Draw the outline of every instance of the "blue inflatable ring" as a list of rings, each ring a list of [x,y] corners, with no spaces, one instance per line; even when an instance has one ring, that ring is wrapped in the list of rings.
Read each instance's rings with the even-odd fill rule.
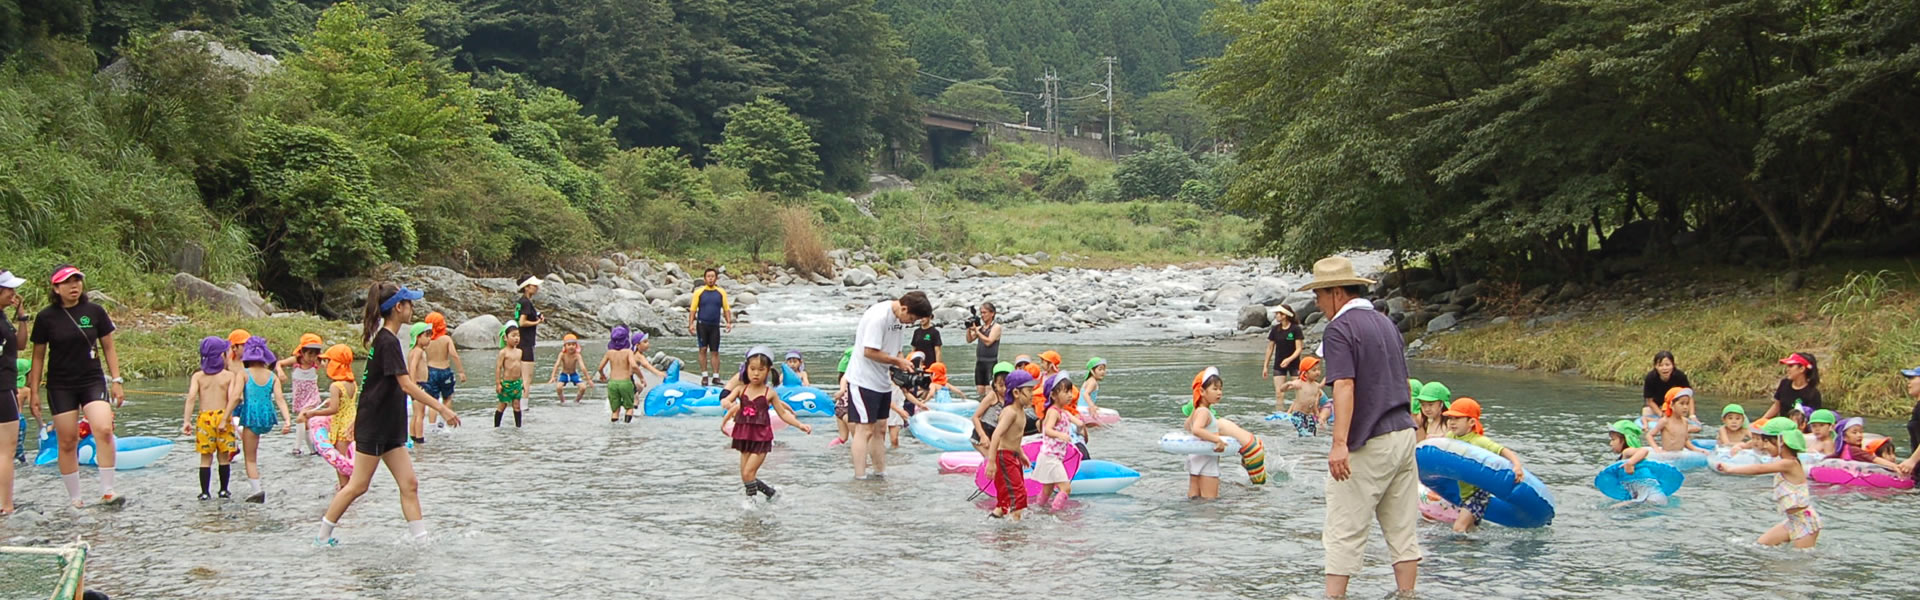
[[[1643,460],[1635,465],[1635,472],[1630,475],[1624,472],[1624,461],[1616,461],[1596,474],[1593,483],[1596,488],[1605,495],[1615,500],[1625,501],[1634,499],[1634,495],[1628,486],[1629,482],[1651,483],[1656,485],[1662,495],[1671,496],[1681,488],[1684,482],[1684,475],[1678,470],[1665,464]]]
[[[1492,495],[1484,514],[1485,520],[1508,527],[1521,528],[1543,527],[1551,523],[1556,511],[1554,496],[1533,473],[1527,473],[1520,484],[1514,483],[1512,464],[1504,458],[1463,441],[1443,438],[1422,441],[1416,446],[1415,455],[1421,482],[1444,499],[1458,507],[1464,504],[1459,492],[1459,483],[1466,483],[1487,491]]]

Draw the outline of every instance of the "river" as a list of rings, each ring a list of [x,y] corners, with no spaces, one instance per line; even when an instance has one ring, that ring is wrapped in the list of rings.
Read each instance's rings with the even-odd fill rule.
[[[609,425],[599,393],[584,406],[554,407],[550,390],[538,390],[526,428],[491,428],[490,354],[464,354],[473,378],[456,396],[466,427],[433,437],[415,453],[432,540],[407,542],[392,480],[383,473],[343,520],[335,549],[312,546],[313,531],[335,484],[331,469],[316,457],[289,458],[290,436],[270,436],[263,464],[271,497],[265,505],[198,501],[190,439],[153,467],[121,474],[118,487],[133,499],[125,508],[68,510],[52,468],[25,468],[18,478],[21,514],[0,521],[0,544],[50,543],[81,536],[92,544],[91,586],[125,598],[889,597],[948,598],[1046,595],[1065,598],[1320,597],[1326,438],[1304,439],[1260,419],[1272,410],[1271,384],[1259,378],[1259,356],[1252,342],[1177,343],[1160,327],[1124,326],[1060,344],[1013,330],[1002,355],[1058,348],[1073,367],[1098,354],[1112,364],[1101,402],[1124,415],[1122,423],[1094,434],[1092,452],[1142,471],[1143,479],[1117,496],[1081,496],[1062,513],[1035,512],[1022,524],[986,518],[985,505],[968,501],[972,478],[936,473],[937,452],[906,436],[883,481],[852,481],[845,448],[829,448],[830,422],[810,437],[784,430],[761,475],[781,492],[770,506],[749,507],[742,498],[734,454],[710,417],[653,418]],[[1490,435],[1514,448],[1558,497],[1559,516],[1548,529],[1518,530],[1489,526],[1463,537],[1438,524],[1422,524],[1422,598],[1687,597],[1897,597],[1908,584],[1897,565],[1920,561],[1913,496],[1823,490],[1817,500],[1827,528],[1814,552],[1761,548],[1751,541],[1780,518],[1771,508],[1768,480],[1692,472],[1674,507],[1614,511],[1589,482],[1608,458],[1604,425],[1635,410],[1637,390],[1564,377],[1416,362],[1413,374],[1483,401]],[[1157,436],[1176,428],[1192,374],[1207,364],[1221,366],[1228,384],[1222,414],[1266,438],[1274,481],[1254,488],[1237,467],[1226,467],[1219,501],[1188,502],[1182,459],[1157,450]],[[852,315],[790,298],[785,312],[769,311],[725,340],[729,357],[758,342],[806,351],[814,372],[824,378],[851,335]],[[138,394],[122,416],[122,434],[177,436],[179,401]],[[1355,598],[1378,598],[1393,587],[1377,536],[1366,573],[1354,579]],[[682,337],[655,346],[691,361],[690,343]],[[970,364],[971,352],[949,331],[954,364]],[[146,390],[182,392],[183,381],[143,382]],[[1890,422],[1869,428],[1905,441]],[[1718,415],[1719,399],[1706,398],[1700,412]],[[604,344],[587,343],[588,358],[596,362]],[[956,368],[956,383],[969,384],[970,368]],[[82,488],[98,492],[89,469]],[[247,489],[236,465],[235,492]]]

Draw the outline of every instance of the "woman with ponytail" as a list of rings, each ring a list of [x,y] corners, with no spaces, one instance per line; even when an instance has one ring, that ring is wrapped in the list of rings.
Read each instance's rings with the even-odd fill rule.
[[[367,491],[371,477],[382,463],[391,473],[399,489],[403,514],[414,538],[425,538],[426,529],[418,496],[418,482],[407,448],[407,402],[409,398],[437,411],[452,428],[460,425],[459,417],[444,404],[424,391],[409,374],[399,333],[413,318],[414,302],[424,298],[421,292],[384,282],[376,282],[369,287],[363,319],[363,343],[369,344],[369,359],[363,375],[363,386],[353,424],[355,437],[354,468],[350,479],[334,496],[323,519],[316,542],[324,546],[338,544],[332,535],[339,520],[354,501]]]

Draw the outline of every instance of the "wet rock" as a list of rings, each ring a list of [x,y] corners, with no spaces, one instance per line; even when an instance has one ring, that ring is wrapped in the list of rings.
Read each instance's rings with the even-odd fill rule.
[[[1398,315],[1406,313],[1410,304],[1409,300],[1403,297],[1391,298],[1385,301],[1385,312],[1391,315]]]
[[[1266,328],[1270,326],[1271,322],[1268,316],[1268,307],[1258,304],[1244,306],[1239,310],[1236,323],[1238,327]]]
[[[1431,333],[1448,330],[1454,327],[1458,324],[1458,313],[1452,312],[1447,312],[1435,318],[1426,325],[1427,332]]]
[[[489,314],[483,314],[464,321],[453,331],[452,336],[456,345],[463,349],[492,349],[498,347],[497,335],[503,326],[501,319]]]

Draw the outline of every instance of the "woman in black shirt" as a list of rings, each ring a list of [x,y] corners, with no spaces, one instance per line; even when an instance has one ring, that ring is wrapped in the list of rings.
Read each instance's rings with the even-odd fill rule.
[[[1808,414],[1821,409],[1823,404],[1821,393],[1818,389],[1820,377],[1816,358],[1810,353],[1796,352],[1780,360],[1780,364],[1785,365],[1787,377],[1783,378],[1778,385],[1774,397],[1775,401],[1760,420],[1765,420],[1777,416],[1787,415],[1797,405],[1803,407]]]
[[[425,392],[409,375],[398,332],[412,321],[414,302],[424,297],[420,292],[380,281],[369,287],[363,320],[363,342],[371,344],[355,421],[354,469],[348,483],[338,491],[329,505],[316,542],[322,545],[334,545],[333,530],[350,505],[367,491],[372,476],[379,465],[385,464],[393,476],[399,489],[403,513],[414,538],[424,538],[426,531],[418,496],[418,482],[406,447],[408,427],[406,402],[410,398],[438,412],[451,428],[460,426],[459,417],[444,404]]]
[[[15,328],[15,324],[31,320],[23,315],[24,304],[16,289],[25,283],[24,279],[15,276],[9,271],[0,271],[0,517],[14,512],[13,492],[15,454],[24,436],[15,436],[16,429],[24,434],[24,423],[21,419],[21,404],[17,402],[18,366],[18,349],[25,340]],[[28,402],[28,409],[38,418],[37,405]],[[13,307],[13,315],[6,315],[4,308]]]
[[[125,395],[113,336],[114,326],[103,306],[89,302],[84,286],[84,273],[71,265],[57,266],[50,278],[52,289],[48,305],[34,317],[30,337],[34,350],[25,393],[31,402],[32,391],[45,381],[45,394],[57,435],[58,467],[71,504],[81,508],[78,463],[79,421],[84,416],[94,441],[103,504],[120,504],[125,500],[114,493],[116,459],[114,429],[114,407],[124,403]],[[112,376],[110,381],[102,368],[102,358]]]
[[[1674,355],[1669,351],[1664,350],[1657,352],[1653,360],[1653,368],[1645,377],[1643,385],[1643,394],[1644,402],[1643,415],[1658,415],[1662,413],[1667,392],[1675,388],[1691,388],[1692,384],[1685,372],[1677,368]]]

